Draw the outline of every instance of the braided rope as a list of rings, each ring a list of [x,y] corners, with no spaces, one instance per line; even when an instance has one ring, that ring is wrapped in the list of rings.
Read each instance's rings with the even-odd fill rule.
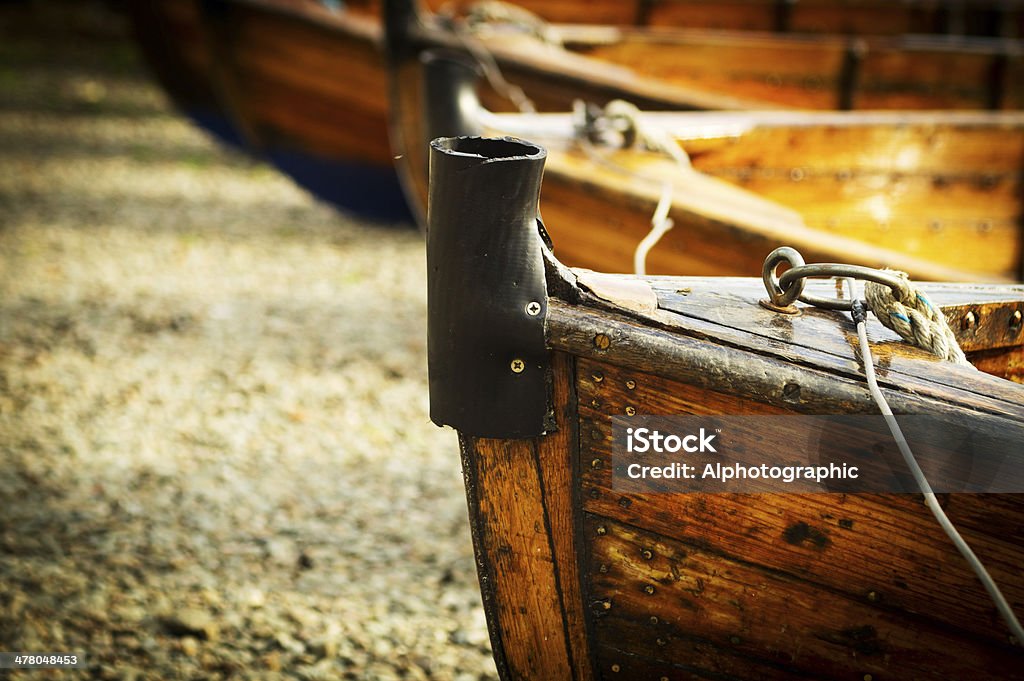
[[[865,283],[865,294],[869,307],[883,325],[894,331],[905,341],[927,350],[945,360],[964,365],[971,366],[959,345],[941,310],[931,302],[928,297],[911,283],[907,274],[903,272],[892,272],[906,281],[909,293],[904,300],[899,300],[889,286],[869,281]]]

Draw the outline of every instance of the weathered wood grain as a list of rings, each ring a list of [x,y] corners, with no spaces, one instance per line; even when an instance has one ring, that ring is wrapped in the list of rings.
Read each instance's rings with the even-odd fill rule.
[[[668,315],[678,336],[610,314],[590,311],[552,301],[549,307],[549,342],[553,348],[691,384],[703,388],[786,409],[813,407],[817,413],[876,413],[857,364],[817,350],[790,348],[786,343],[764,339],[717,324],[698,332],[699,320]],[[966,406],[985,413],[1009,416],[1016,419],[1024,418],[1024,404],[1019,396],[1024,388],[967,368],[943,365],[941,372],[960,373],[969,389],[915,377],[912,372],[889,375],[882,373],[879,379],[884,394],[896,413],[960,413]],[[938,362],[922,352],[915,351],[922,373]],[[990,386],[998,397],[984,396],[985,386]],[[707,332],[711,333],[714,352],[708,351]],[[716,336],[730,337],[726,344],[715,340]],[[682,330],[693,323],[692,332]]]
[[[339,158],[389,167],[392,161],[387,132],[388,99],[383,59],[379,49],[380,29],[373,19],[349,14],[336,15],[306,3],[278,3],[258,0],[238,0],[207,16],[207,25],[212,34],[210,47],[219,55],[220,88],[234,114],[257,148],[271,146],[301,151],[324,158]]]
[[[595,621],[596,637],[603,647],[621,643],[624,630],[634,634],[630,649],[640,655],[743,678],[781,678],[783,673],[825,679],[891,675],[901,678],[967,678],[979,674],[1020,679],[1019,652],[999,640],[979,640],[947,627],[908,617],[896,610],[878,607],[868,599],[851,599],[807,581],[759,568],[757,554],[728,559],[701,546],[684,545],[603,517],[589,516],[586,530],[592,546],[591,559],[598,568],[592,574],[593,597],[610,605]],[[721,655],[720,651],[731,651],[735,657]]]
[[[594,676],[578,566],[582,518],[575,479],[576,427],[572,361],[557,354],[553,360],[553,396],[559,430],[536,440],[502,441],[462,437],[463,460],[479,575],[496,659],[505,679],[573,679],[584,681]]]
[[[844,678],[851,673],[925,678],[930,664],[938,675],[959,664],[964,675],[999,668],[998,675],[1016,674],[1018,651],[1006,645],[1005,631],[975,577],[914,495],[840,495],[624,494],[611,489],[610,415],[633,413],[787,413],[802,407],[781,408],[601,362],[580,359],[578,373],[583,499],[591,516],[587,538],[597,547],[617,532],[645,537],[624,549],[621,544],[602,552],[596,548],[591,568],[596,590],[589,595],[596,624],[600,668],[643,669],[672,678],[720,674],[728,678]],[[944,504],[1017,608],[1024,606],[1024,586],[1019,580],[1017,567],[1024,554],[1024,512],[1015,495],[944,495]],[[650,564],[675,551],[685,560],[703,562],[711,579],[745,573],[738,591],[705,606],[706,586],[686,585],[683,571],[662,570],[660,577]],[[758,644],[741,625],[768,627],[768,620],[781,628]],[[912,651],[934,644],[958,658],[941,661]],[[624,582],[616,572],[616,563],[635,571]],[[853,650],[860,653],[841,674],[833,665],[844,666]],[[669,623],[688,617],[689,625],[681,630]],[[771,598],[782,591],[790,596],[773,604]],[[656,665],[660,658],[678,666]]]

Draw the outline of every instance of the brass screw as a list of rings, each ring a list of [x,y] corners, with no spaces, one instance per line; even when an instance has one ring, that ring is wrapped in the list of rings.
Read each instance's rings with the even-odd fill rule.
[[[653,558],[653,554],[651,550],[647,549],[644,549],[641,553],[642,557],[647,560],[651,560]]]
[[[1022,311],[1019,309],[1015,310],[1010,319],[1010,326],[1015,328],[1019,328],[1022,324]]]
[[[528,315],[533,316],[538,315],[541,311],[541,306],[537,301],[532,301],[526,305],[525,309]]]
[[[611,344],[611,340],[608,335],[602,333],[598,333],[594,338],[594,344],[597,349],[603,351],[609,348]]]
[[[517,374],[522,373],[525,369],[525,363],[522,359],[516,358],[511,361],[510,366],[512,371]]]
[[[602,373],[600,372],[595,372],[592,376],[593,380],[595,383],[599,383],[603,381],[604,377]]]
[[[977,324],[977,315],[972,311],[968,311],[964,316],[962,322],[962,327],[965,329],[970,329],[974,328]]]
[[[649,595],[653,595],[655,592],[655,588],[651,585],[646,585],[644,589],[645,593]]]
[[[649,620],[652,625],[657,625],[659,622],[659,618],[656,616],[651,616]]]
[[[611,671],[617,674],[620,670],[620,665],[614,663],[611,667]]]
[[[656,644],[661,647],[663,647],[667,645],[667,641],[665,639],[659,638],[657,639],[656,640]]]
[[[591,402],[591,406],[595,409],[599,409],[601,405],[600,401],[595,398]]]
[[[634,416],[636,414],[636,410],[635,408],[631,406],[627,406],[625,410],[625,413],[630,416]]]
[[[600,536],[604,536],[607,532],[606,528],[604,526],[600,526],[596,529],[596,533]]]
[[[603,574],[606,574],[609,570],[607,565],[603,564],[602,563],[599,567],[599,572]]]
[[[878,593],[874,591],[870,591],[867,595],[867,599],[871,602],[877,602],[879,599]]]
[[[636,382],[633,380],[627,380],[625,386],[626,384],[627,389],[632,390],[636,389]]]
[[[591,467],[595,469],[599,469],[603,466],[603,462],[600,458],[596,458],[591,461]]]

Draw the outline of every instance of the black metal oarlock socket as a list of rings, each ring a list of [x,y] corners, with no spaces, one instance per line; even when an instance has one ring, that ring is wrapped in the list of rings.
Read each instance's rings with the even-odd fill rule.
[[[546,153],[543,148],[512,138],[455,137],[435,139],[431,144],[427,247],[428,277],[428,348],[431,419],[437,424],[451,426],[476,437],[525,438],[537,436],[545,432],[550,364],[544,333],[548,297],[542,243],[537,220],[541,176]]]

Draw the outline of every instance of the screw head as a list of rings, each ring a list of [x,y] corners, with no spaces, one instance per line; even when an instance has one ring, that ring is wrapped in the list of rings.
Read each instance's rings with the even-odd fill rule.
[[[636,413],[636,409],[632,406],[627,406],[625,410],[625,413],[630,416],[634,416]]]
[[[531,316],[537,316],[541,311],[541,304],[535,301],[531,301],[526,305],[525,309],[527,313]]]
[[[592,376],[592,378],[595,383],[599,383],[603,381],[604,379],[603,373],[599,372],[594,372]]]
[[[511,361],[510,366],[512,371],[517,374],[522,373],[525,369],[525,363],[522,359],[516,358]]]
[[[603,526],[599,526],[596,530],[597,535],[602,536],[603,536],[607,533],[607,529]]]
[[[1010,319],[1009,323],[1011,327],[1020,327],[1022,324],[1022,320],[1024,320],[1024,313],[1019,309],[1014,311]]]
[[[609,336],[603,333],[598,333],[600,334],[595,335],[593,343],[598,350],[607,350],[611,344],[611,340]]]
[[[968,311],[964,316],[962,321],[962,325],[964,329],[970,329],[974,328],[977,324],[977,315],[972,311]]]
[[[633,390],[636,388],[636,382],[633,380],[627,380],[625,384],[628,390]]]

